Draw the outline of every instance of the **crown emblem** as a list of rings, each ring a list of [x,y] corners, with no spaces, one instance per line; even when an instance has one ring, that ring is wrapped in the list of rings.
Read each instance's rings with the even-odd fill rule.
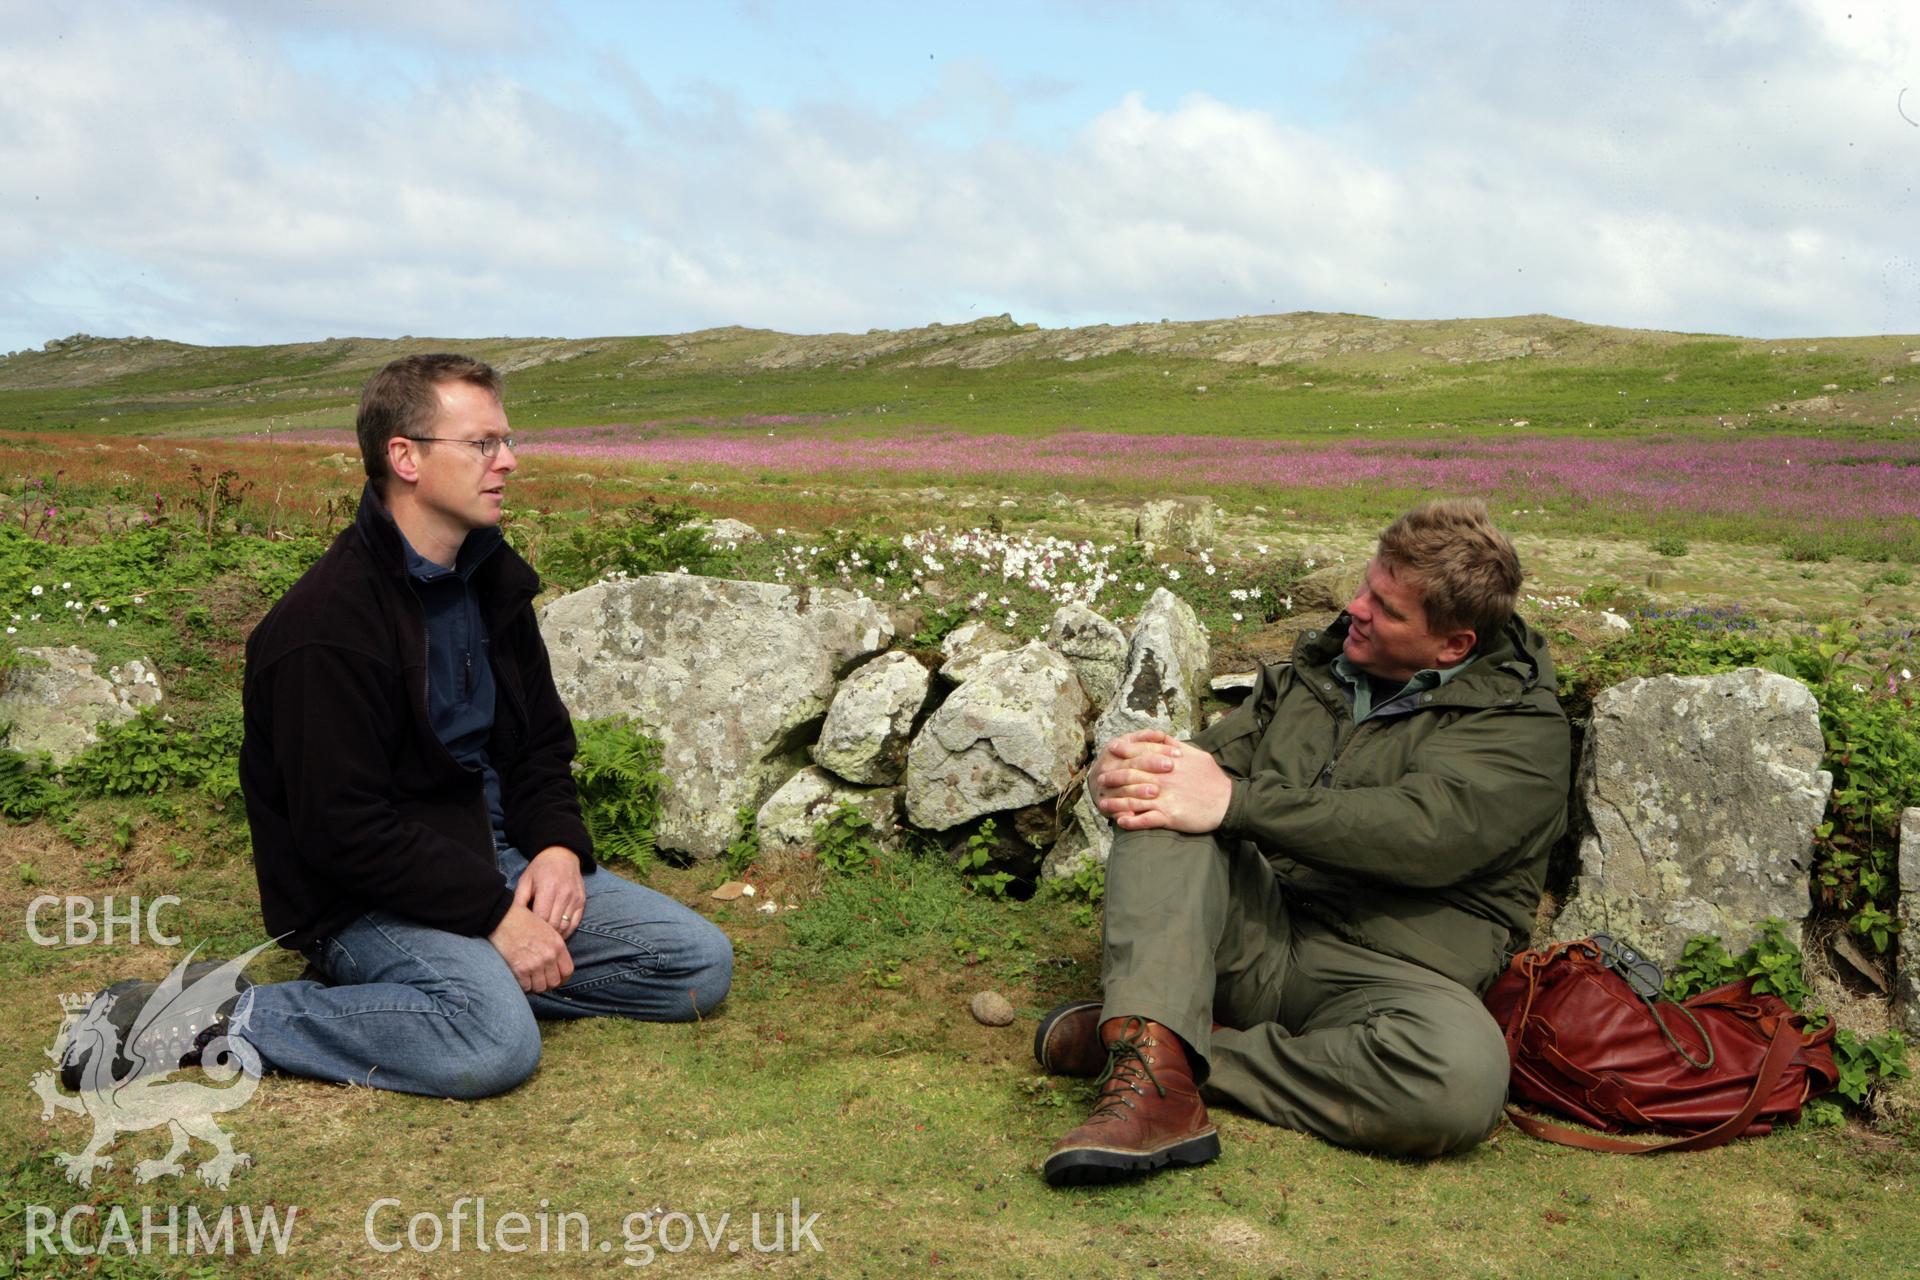
[[[74,994],[64,994],[58,997],[62,1007],[66,1012],[73,1013],[83,1012],[90,1007],[96,997],[96,993],[90,992]]]

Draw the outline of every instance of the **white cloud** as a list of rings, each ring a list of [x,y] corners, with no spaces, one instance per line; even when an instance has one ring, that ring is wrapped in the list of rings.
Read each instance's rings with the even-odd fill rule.
[[[1023,100],[1054,93],[971,62],[948,73],[926,99],[894,113],[827,102],[778,111],[727,85],[688,90],[611,52],[578,55],[579,81],[561,84],[501,51],[540,26],[504,7],[448,39],[404,5],[336,4],[293,24],[261,25],[250,6],[101,6],[55,16],[27,13],[0,54],[0,348],[82,329],[219,341],[272,341],[350,333],[650,333],[732,322],[800,330],[904,324],[1003,310],[1046,322],[1212,315],[1306,308],[1427,316],[1547,311],[1609,323],[1776,334],[1920,329],[1920,278],[1909,245],[1920,134],[1893,111],[1903,73],[1920,82],[1914,10],[1859,2],[1850,21],[1826,5],[1693,6],[1643,27],[1551,8],[1510,9],[1502,21],[1398,8],[1348,84],[1334,122],[1313,129],[1201,92],[1156,109],[1147,93],[1116,90],[1100,113],[1044,142],[1010,128]],[[364,43],[365,66],[293,52],[313,26]]]

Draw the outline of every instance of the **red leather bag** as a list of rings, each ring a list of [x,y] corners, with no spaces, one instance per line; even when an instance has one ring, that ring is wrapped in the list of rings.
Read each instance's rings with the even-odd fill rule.
[[[1674,1140],[1648,1144],[1585,1133],[1548,1123],[1510,1105],[1507,1113],[1517,1127],[1537,1137],[1591,1150],[1635,1154],[1707,1149],[1737,1137],[1765,1134],[1777,1123],[1792,1123],[1807,1100],[1829,1090],[1838,1079],[1830,1046],[1833,1024],[1808,1033],[1805,1018],[1774,995],[1753,993],[1749,980],[1721,986],[1677,1004],[1662,996],[1644,997],[1604,961],[1602,951],[1588,938],[1518,955],[1485,996],[1486,1006],[1504,1029],[1512,1066],[1510,1095],[1602,1130],[1649,1129],[1680,1133]]]

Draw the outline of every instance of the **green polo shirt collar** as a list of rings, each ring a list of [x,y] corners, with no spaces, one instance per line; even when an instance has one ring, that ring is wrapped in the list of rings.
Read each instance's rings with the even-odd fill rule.
[[[1354,720],[1357,724],[1404,701],[1410,702],[1420,694],[1440,687],[1471,664],[1477,655],[1476,651],[1458,664],[1444,669],[1426,669],[1419,671],[1399,689],[1384,697],[1375,696],[1390,686],[1390,681],[1379,681],[1354,666],[1343,653],[1336,655],[1331,668],[1333,673],[1342,683],[1343,689],[1352,707]]]

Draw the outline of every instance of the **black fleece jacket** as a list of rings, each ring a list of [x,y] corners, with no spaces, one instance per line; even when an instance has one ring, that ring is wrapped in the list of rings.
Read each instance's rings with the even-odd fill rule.
[[[481,771],[458,764],[436,736],[428,714],[425,615],[406,578],[403,542],[390,514],[369,485],[355,521],[269,612],[247,641],[243,695],[245,734],[239,765],[265,925],[288,948],[301,949],[370,910],[381,909],[454,933],[483,937],[495,928],[513,900],[498,871]],[[488,757],[500,777],[508,838],[529,857],[553,844],[575,851],[586,873],[595,867],[571,772],[575,743],[570,718],[557,693],[531,605],[540,582],[524,560],[504,545],[476,570],[474,585],[488,633],[498,698]]]

